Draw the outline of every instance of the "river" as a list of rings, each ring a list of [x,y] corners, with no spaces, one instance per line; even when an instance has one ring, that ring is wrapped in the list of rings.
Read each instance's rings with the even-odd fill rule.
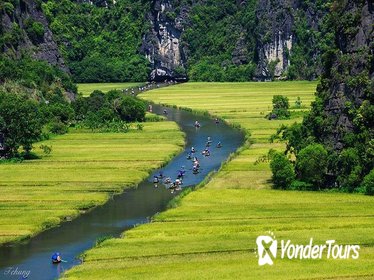
[[[105,205],[97,207],[91,211],[78,217],[71,222],[66,222],[55,228],[48,230],[25,242],[16,245],[0,247],[0,279],[25,279],[48,280],[57,278],[66,270],[81,263],[78,256],[85,251],[93,247],[97,239],[104,236],[119,237],[122,232],[132,228],[136,225],[149,222],[153,215],[166,209],[168,202],[180,192],[173,193],[161,184],[156,189],[153,184],[153,176],[161,170],[157,170],[135,188],[127,190],[122,194],[113,196]],[[165,175],[175,179],[180,168],[184,165],[187,172],[183,182],[183,188],[194,186],[202,181],[210,172],[219,168],[222,162],[226,160],[228,156],[243,144],[244,137],[241,132],[221,122],[217,125],[211,118],[172,108],[167,108],[167,118],[177,123],[186,135],[186,143],[185,150],[169,162],[166,166],[161,169]],[[201,172],[197,174],[192,174],[192,161],[185,158],[192,145],[197,149],[196,155],[199,159],[201,167]],[[203,157],[201,153],[209,136],[212,140],[211,157]],[[54,252],[60,252],[66,262],[55,265],[51,263],[51,256]],[[153,105],[153,111],[158,114],[163,114],[164,107]],[[195,119],[200,122],[201,128],[194,128]],[[219,141],[223,144],[222,148],[218,149],[215,144]]]

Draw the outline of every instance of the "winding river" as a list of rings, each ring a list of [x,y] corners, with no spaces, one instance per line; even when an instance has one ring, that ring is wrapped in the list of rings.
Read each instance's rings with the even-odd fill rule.
[[[155,214],[166,209],[167,203],[179,193],[172,193],[161,184],[157,189],[153,185],[153,175],[159,173],[158,169],[145,180],[135,189],[126,190],[123,194],[115,196],[104,205],[96,208],[86,214],[82,215],[71,222],[67,222],[58,227],[46,231],[24,243],[6,247],[0,247],[0,279],[22,279],[22,271],[28,279],[55,279],[66,270],[81,263],[77,257],[86,250],[94,246],[96,239],[105,236],[119,237],[124,231],[132,228],[136,225],[149,222],[150,218]],[[187,171],[183,183],[183,187],[190,187],[199,183],[212,171],[218,169],[223,161],[243,143],[244,137],[242,133],[223,123],[217,125],[211,118],[203,116],[197,116],[190,112],[171,108],[167,108],[169,120],[175,121],[186,134],[186,145],[185,150],[171,161],[162,170],[165,175],[175,179],[181,166],[185,166]],[[192,162],[186,159],[186,155],[192,146],[196,148],[201,167],[201,172],[197,174],[192,174]],[[212,138],[211,157],[202,158],[201,151],[204,147],[208,136]],[[60,252],[66,262],[54,266],[51,262],[51,256],[53,252]],[[155,104],[152,111],[161,115],[164,108]],[[200,122],[201,128],[196,129],[194,125],[195,119]],[[214,146],[220,140],[223,146],[220,150]]]

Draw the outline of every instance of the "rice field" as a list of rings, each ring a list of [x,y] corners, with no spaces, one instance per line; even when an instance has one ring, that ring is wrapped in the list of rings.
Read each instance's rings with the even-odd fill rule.
[[[125,232],[122,238],[107,240],[85,253],[85,262],[66,273],[63,279],[246,279],[374,279],[374,198],[356,194],[280,191],[270,189],[270,173],[268,163],[254,164],[257,158],[267,152],[269,148],[281,149],[283,145],[279,143],[269,144],[267,139],[281,123],[290,123],[301,120],[297,118],[286,121],[268,121],[263,118],[271,110],[271,99],[274,94],[288,95],[291,103],[299,96],[305,106],[304,110],[308,110],[317,83],[305,82],[279,82],[269,83],[219,84],[190,83],[143,93],[142,97],[157,103],[172,104],[197,110],[207,111],[251,132],[254,143],[251,147],[245,146],[204,186],[175,201],[176,206],[154,217],[153,222]],[[325,256],[321,259],[313,260],[279,258],[281,251],[279,247],[273,265],[258,266],[256,239],[258,235],[266,235],[268,231],[273,232],[277,240],[289,240],[293,243],[307,245],[312,237],[314,244],[322,245],[328,240],[334,240],[341,245],[360,245],[359,259],[332,259]]]
[[[128,88],[137,87],[144,84],[145,83],[80,83],[82,84],[78,84],[78,92],[82,94],[83,98],[88,96],[95,90],[100,90],[104,92],[105,93],[111,90],[122,90]]]
[[[106,202],[112,193],[120,193],[126,188],[133,187],[148,175],[151,170],[156,168],[173,157],[184,145],[183,134],[175,123],[166,121],[156,123],[146,122],[142,130],[131,129],[128,133],[93,133],[76,130],[71,130],[68,134],[55,137],[49,140],[35,144],[35,151],[42,159],[0,165],[0,244],[28,238],[67,219],[73,218],[88,209]],[[52,152],[49,156],[44,155],[39,147],[43,144],[52,146]]]

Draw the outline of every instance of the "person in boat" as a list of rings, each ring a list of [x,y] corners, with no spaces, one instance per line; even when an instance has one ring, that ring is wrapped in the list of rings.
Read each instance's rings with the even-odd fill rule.
[[[199,167],[198,169],[195,165],[193,168],[193,174],[195,174],[199,173]]]
[[[210,152],[208,148],[207,148],[201,153],[205,156],[210,156]]]
[[[215,118],[215,123],[218,124],[219,124],[219,119],[217,118]]]
[[[180,171],[179,170],[177,177],[179,179],[183,179],[184,175],[184,172]]]
[[[169,177],[167,177],[164,181],[165,184],[169,184],[172,183],[171,178]]]
[[[52,255],[52,263],[60,263],[62,261],[60,253],[56,252]]]
[[[157,188],[158,187],[159,179],[157,176],[154,176],[153,183],[154,183],[154,187]]]
[[[158,182],[159,184],[159,180],[158,176],[154,176],[153,181],[153,183],[157,184]]]
[[[187,160],[191,160],[192,159],[191,154],[192,153],[188,153],[187,156]]]
[[[197,158],[194,160],[193,167],[199,168],[200,166],[199,161],[197,159]]]
[[[222,146],[221,142],[218,142],[217,144],[217,148],[221,148]]]
[[[164,176],[162,171],[160,171],[158,177],[159,178],[161,178],[161,180]]]
[[[198,128],[201,126],[199,122],[196,120],[194,125],[197,129]]]
[[[191,148],[191,152],[193,155],[196,151],[194,147]]]

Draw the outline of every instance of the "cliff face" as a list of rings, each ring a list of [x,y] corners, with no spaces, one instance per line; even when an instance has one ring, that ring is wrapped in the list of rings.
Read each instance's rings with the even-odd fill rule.
[[[331,55],[326,62],[326,66],[324,70],[322,83],[319,92],[319,96],[323,101],[323,111],[319,114],[329,120],[331,129],[321,135],[322,140],[331,145],[337,150],[344,148],[347,144],[344,138],[350,133],[360,133],[363,126],[373,133],[373,116],[368,116],[365,108],[369,108],[372,104],[374,98],[373,94],[374,76],[374,32],[373,28],[374,16],[373,3],[368,0],[359,2],[355,1],[349,1],[345,4],[336,2],[333,8],[336,12],[332,19],[335,23],[336,41],[337,51]]]
[[[256,15],[258,27],[258,34],[256,50],[258,55],[257,62],[257,70],[256,77],[265,79],[272,77],[280,77],[290,64],[289,55],[292,49],[293,43],[293,27],[294,21],[292,12],[296,7],[294,1],[289,1],[283,0],[279,1],[261,0],[258,4]]]
[[[255,64],[256,71],[253,76],[258,80],[277,79],[292,76],[287,73],[290,64],[295,63],[295,75],[301,78],[316,78],[320,72],[319,67],[320,50],[318,44],[320,40],[314,35],[319,33],[322,19],[327,11],[318,1],[284,0],[273,1],[269,0],[224,1],[220,3],[212,3],[200,0],[189,1],[177,0],[152,0],[151,11],[147,17],[152,29],[144,36],[141,52],[150,60],[152,70],[151,79],[159,79],[181,77],[185,77],[184,70],[192,56],[195,63],[206,58],[211,61],[211,57],[222,56],[222,62],[215,61],[216,65],[221,64],[222,69],[227,69],[227,65],[231,63],[236,67],[250,63]],[[212,39],[213,34],[205,34],[204,28],[214,28],[221,25],[222,29],[217,28],[215,37],[225,36],[221,39]],[[308,75],[302,75],[304,69],[300,70],[300,64],[305,64],[303,68],[310,69]],[[310,32],[310,36],[298,33],[301,31]],[[227,52],[231,52],[231,61],[227,56]],[[187,71],[191,71],[191,66],[189,62]],[[206,52],[200,49],[206,45]],[[189,41],[188,38],[193,38],[194,42]],[[255,19],[251,19],[252,13]],[[214,41],[218,42],[216,47]],[[213,49],[214,53],[208,51]],[[304,60],[308,60],[307,64]]]
[[[151,29],[144,37],[141,50],[145,55],[151,64],[152,70],[150,77],[151,80],[161,81],[170,79],[185,80],[186,76],[183,72],[186,61],[185,49],[181,46],[181,35],[184,29],[184,25],[187,18],[188,11],[188,7],[182,7],[177,15],[176,13],[171,0],[153,0],[151,7],[151,12],[147,15],[148,20],[151,24]]]
[[[12,56],[14,55],[19,58],[23,53],[27,52],[35,59],[47,61],[50,64],[58,67],[66,72],[69,72],[60,53],[57,45],[53,38],[51,30],[49,29],[47,20],[41,9],[37,2],[32,0],[22,0],[17,4],[15,5],[13,11],[2,11],[1,18],[1,25],[3,33],[13,34],[18,33],[12,40],[13,41],[5,44],[2,51]]]

